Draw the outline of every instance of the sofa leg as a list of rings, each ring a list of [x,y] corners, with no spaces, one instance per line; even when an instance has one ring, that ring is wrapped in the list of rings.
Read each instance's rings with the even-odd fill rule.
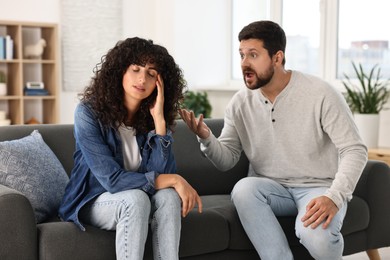
[[[381,257],[380,257],[378,249],[370,249],[366,251],[367,254],[370,260],[381,260]]]

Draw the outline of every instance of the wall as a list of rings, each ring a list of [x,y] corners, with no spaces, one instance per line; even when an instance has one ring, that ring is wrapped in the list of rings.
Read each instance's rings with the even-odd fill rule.
[[[124,15],[124,37],[138,36],[152,39],[157,43],[166,47],[183,70],[186,79],[190,89],[207,90],[210,101],[213,107],[212,117],[223,117],[225,107],[236,90],[225,90],[232,89],[230,82],[230,44],[230,30],[228,26],[231,22],[229,1],[223,0],[199,0],[195,1],[189,0],[166,0],[162,1],[148,0],[140,1],[133,0],[124,2],[124,10],[128,10],[132,15]],[[147,10],[147,15],[143,12],[132,12],[136,10]]]

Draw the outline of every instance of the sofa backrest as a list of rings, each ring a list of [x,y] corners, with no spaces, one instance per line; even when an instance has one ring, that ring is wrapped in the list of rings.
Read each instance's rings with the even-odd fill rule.
[[[19,139],[23,137],[27,136],[32,133],[33,130],[37,129],[41,134],[46,144],[50,147],[62,164],[64,168],[68,175],[69,175],[73,166],[73,155],[75,148],[75,142],[73,134],[73,124],[41,124],[39,125],[20,125],[0,126],[0,141]]]
[[[242,153],[240,160],[231,170],[224,172],[218,170],[203,154],[200,150],[200,146],[195,135],[188,128],[184,121],[178,119],[173,136],[174,138],[173,149],[177,165],[178,173],[184,177],[197,191],[200,195],[219,194],[229,194],[237,181],[247,175],[248,171],[248,161],[244,153]],[[223,126],[223,119],[205,119],[205,123],[209,126],[215,136],[219,136]]]
[[[196,137],[182,120],[177,120],[177,124],[175,128],[174,137],[173,149],[177,163],[178,173],[184,177],[197,191],[200,195],[217,194],[229,194],[237,181],[247,175],[248,169],[248,161],[243,153],[240,160],[235,167],[226,172],[221,172],[201,153],[199,144]],[[44,140],[56,155],[69,175],[73,167],[73,155],[75,148],[75,142],[73,134],[73,124],[43,124],[41,125],[22,125],[0,126],[0,141],[19,139],[28,135],[36,129],[40,132]],[[206,124],[210,127],[213,133],[218,137],[223,126],[223,119],[205,119]]]

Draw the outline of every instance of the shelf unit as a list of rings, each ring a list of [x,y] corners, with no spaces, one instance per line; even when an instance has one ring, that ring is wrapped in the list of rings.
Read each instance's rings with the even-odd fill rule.
[[[13,41],[13,59],[0,59],[0,70],[5,72],[7,79],[7,96],[0,96],[0,110],[5,110],[9,119],[11,119],[11,124],[24,124],[33,118],[44,124],[51,124],[58,123],[59,119],[59,97],[60,85],[59,76],[58,31],[57,24],[10,21],[0,21],[0,36],[10,35]],[[24,49],[26,45],[36,44],[42,38],[46,40],[46,46],[41,58],[31,59],[24,56]],[[28,81],[33,82],[44,82],[44,87],[49,93],[49,95],[41,96],[28,96],[24,94],[24,87]]]
[[[390,148],[381,148],[371,149],[372,148],[368,149],[368,158],[371,160],[378,160],[383,161],[389,165],[390,167]]]

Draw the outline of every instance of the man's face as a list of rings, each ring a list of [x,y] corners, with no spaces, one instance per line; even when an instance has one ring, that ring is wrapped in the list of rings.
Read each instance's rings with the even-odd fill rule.
[[[239,51],[241,58],[241,66],[243,74],[244,81],[247,87],[252,90],[260,88],[268,84],[271,80],[273,76],[274,72],[274,68],[272,63],[272,59],[270,58],[267,50],[263,48],[263,43],[261,40],[253,39],[246,40],[241,40],[240,45]]]

